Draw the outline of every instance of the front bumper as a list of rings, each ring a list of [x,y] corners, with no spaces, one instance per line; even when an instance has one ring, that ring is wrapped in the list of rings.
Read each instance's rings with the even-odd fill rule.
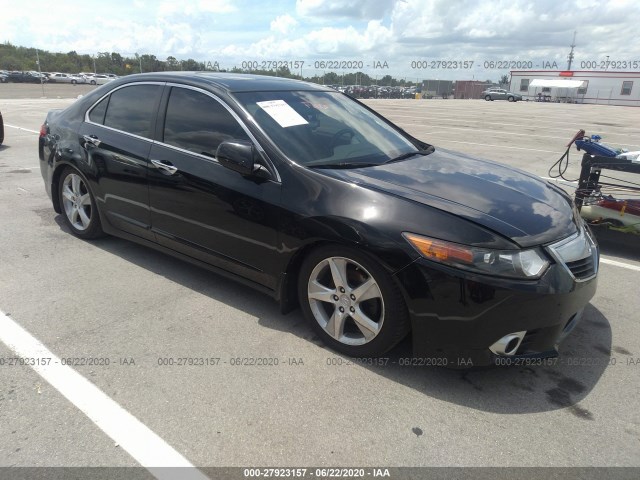
[[[593,247],[588,253],[594,264],[594,271],[585,279],[576,278],[555,251],[548,250],[554,262],[539,280],[515,280],[472,274],[421,259],[417,260],[395,275],[403,291],[412,322],[414,357],[438,360],[438,364],[456,368],[504,364],[503,359],[543,358],[557,356],[559,344],[581,320],[583,310],[595,293],[597,284],[598,250],[585,230],[586,237]],[[511,343],[506,353],[495,354],[496,344],[508,334],[520,333],[520,339]]]

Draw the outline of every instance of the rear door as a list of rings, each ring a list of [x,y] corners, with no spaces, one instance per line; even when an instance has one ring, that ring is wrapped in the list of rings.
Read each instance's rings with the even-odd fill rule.
[[[220,99],[208,92],[195,88],[175,85],[168,88],[160,111],[166,112],[164,120],[158,127],[156,141],[150,151],[149,185],[152,227],[159,243],[172,249],[245,277],[270,288],[275,286],[272,272],[276,254],[277,208],[280,198],[281,185],[277,181],[246,178],[220,164],[215,157],[217,147],[222,141],[234,139],[256,142],[230,108]]]
[[[96,200],[111,225],[126,232],[148,239],[154,239],[150,226],[149,200],[147,174],[148,168],[148,157],[151,147],[157,112],[164,85],[163,83],[135,83],[118,88],[95,104],[88,112],[79,133],[87,163],[96,171]]]

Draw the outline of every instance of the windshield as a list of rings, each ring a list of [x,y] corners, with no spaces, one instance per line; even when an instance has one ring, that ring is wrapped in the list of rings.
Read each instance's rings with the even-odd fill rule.
[[[368,110],[339,92],[295,91],[277,91],[273,92],[244,92],[235,94],[238,100],[254,118],[257,123],[287,157],[300,164],[311,167],[315,166],[378,165],[414,152],[418,153],[418,148],[400,133]]]

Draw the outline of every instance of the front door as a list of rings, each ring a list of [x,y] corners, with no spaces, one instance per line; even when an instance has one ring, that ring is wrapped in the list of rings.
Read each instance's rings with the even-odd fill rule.
[[[247,132],[219,99],[206,92],[193,88],[172,86],[166,104],[166,116],[157,142],[152,146],[150,154],[149,187],[152,228],[161,244],[170,248],[273,288],[276,284],[272,270],[275,263],[277,232],[277,206],[280,200],[280,182],[247,178],[222,166],[215,158],[217,146],[224,140],[235,139],[250,140]]]

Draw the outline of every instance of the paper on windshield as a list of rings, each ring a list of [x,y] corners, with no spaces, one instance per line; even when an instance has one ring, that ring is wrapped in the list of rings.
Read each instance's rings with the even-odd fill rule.
[[[309,123],[283,100],[273,100],[271,101],[267,101],[257,102],[257,104],[283,128],[299,125],[304,125]]]

